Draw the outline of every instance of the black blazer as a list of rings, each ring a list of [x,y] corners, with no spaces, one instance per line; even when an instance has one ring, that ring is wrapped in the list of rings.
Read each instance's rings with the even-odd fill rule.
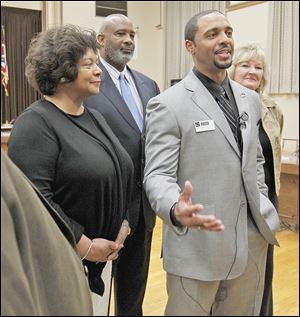
[[[155,224],[155,214],[150,205],[143,189],[143,183],[145,159],[145,153],[144,146],[145,140],[144,131],[142,134],[117,88],[111,78],[104,66],[100,62],[99,66],[102,70],[100,91],[98,95],[86,98],[84,106],[98,110],[104,117],[112,130],[119,139],[120,142],[127,151],[132,159],[134,166],[134,174],[133,199],[129,207],[129,217],[130,225],[133,229],[137,225],[140,215],[144,213],[145,226],[148,231],[152,231]],[[156,82],[139,72],[132,70],[128,67],[133,78],[143,105],[143,112],[145,117],[146,106],[149,100],[160,92]]]

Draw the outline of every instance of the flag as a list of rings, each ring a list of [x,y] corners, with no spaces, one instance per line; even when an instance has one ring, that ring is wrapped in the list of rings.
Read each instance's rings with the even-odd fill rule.
[[[4,88],[6,96],[8,96],[8,82],[9,78],[8,73],[8,68],[6,56],[6,52],[5,37],[5,32],[3,24],[2,27],[2,34],[1,39],[2,37],[1,44],[1,77],[2,84]]]

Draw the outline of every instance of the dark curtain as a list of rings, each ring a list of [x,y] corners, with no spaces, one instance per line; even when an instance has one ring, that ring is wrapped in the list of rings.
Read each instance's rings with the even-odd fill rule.
[[[42,27],[41,18],[41,11],[6,7],[1,7],[1,24],[4,25],[5,30],[6,50],[6,55],[8,67],[8,72],[9,76],[8,87],[9,96],[6,96],[3,85],[1,83],[1,123],[10,122],[15,119],[21,112],[33,102],[37,100],[40,96],[28,83],[25,74],[25,67],[24,62],[31,39],[36,33],[41,32]]]

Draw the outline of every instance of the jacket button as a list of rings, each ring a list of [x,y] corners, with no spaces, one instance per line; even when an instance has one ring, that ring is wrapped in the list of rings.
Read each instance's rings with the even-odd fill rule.
[[[220,302],[223,301],[227,298],[227,289],[225,287],[221,287],[218,291],[216,297],[216,301]]]

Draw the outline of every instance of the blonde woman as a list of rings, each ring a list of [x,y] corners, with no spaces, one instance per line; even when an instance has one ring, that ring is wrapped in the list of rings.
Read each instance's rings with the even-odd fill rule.
[[[262,112],[262,123],[259,129],[259,136],[265,159],[264,169],[265,175],[265,181],[269,189],[269,198],[278,211],[278,201],[280,181],[281,157],[281,136],[283,125],[283,114],[273,99],[263,94],[265,88],[267,83],[267,67],[265,54],[259,45],[253,43],[237,48],[235,51],[232,66],[230,70],[230,77],[234,80],[246,87],[257,92],[261,96]],[[273,266],[273,245],[269,245],[266,267],[264,295],[263,298],[260,316],[273,316],[273,311],[272,288]]]

